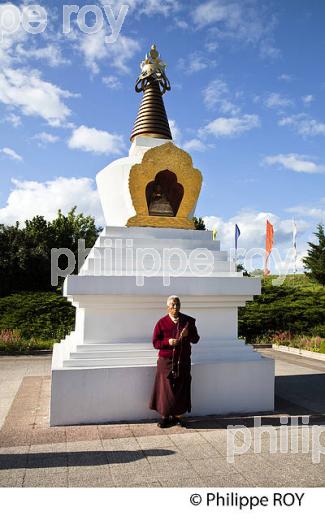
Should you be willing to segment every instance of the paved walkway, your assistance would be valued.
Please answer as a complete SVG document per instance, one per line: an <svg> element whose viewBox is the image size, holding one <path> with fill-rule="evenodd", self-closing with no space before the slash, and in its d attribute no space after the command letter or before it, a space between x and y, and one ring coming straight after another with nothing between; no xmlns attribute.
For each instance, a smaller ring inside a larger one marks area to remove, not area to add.
<svg viewBox="0 0 325 520"><path fill-rule="evenodd" d="M312 462L317 453L312 449L311 434L316 425L321 425L323 430L320 440L325 447L325 363L263 349L262 354L276 359L276 409L274 413L260 415L263 426L275 426L272 430L278 443L280 436L280 416L286 415L288 419L288 438L292 443L296 442L296 453L270 453L270 436L260 428L253 428L253 416L190 418L186 429L178 426L160 431L153 422L48 428L48 417L50 390L50 357L0 357L0 487L200 487L303 486L309 487L325 485L325 455L320 455L320 463ZM243 433L237 433L235 441L227 429L228 424L238 424L246 426L246 437L251 435L251 445L241 454L235 455L233 463L227 457L227 438L240 448L243 440ZM291 424L292 416L310 415L310 419L304 430ZM261 441L260 453L256 451L258 437Z"/></svg>

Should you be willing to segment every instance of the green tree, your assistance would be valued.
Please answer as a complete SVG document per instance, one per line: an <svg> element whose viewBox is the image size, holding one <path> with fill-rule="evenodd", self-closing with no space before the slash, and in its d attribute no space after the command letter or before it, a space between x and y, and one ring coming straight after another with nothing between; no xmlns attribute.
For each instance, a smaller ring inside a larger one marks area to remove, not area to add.
<svg viewBox="0 0 325 520"><path fill-rule="evenodd" d="M206 227L204 221L202 217L193 217L193 219L192 219L194 223L196 231L197 230L206 230Z"/></svg>
<svg viewBox="0 0 325 520"><path fill-rule="evenodd" d="M65 216L59 209L58 216L51 222L47 222L43 216L36 216L32 219L25 221L25 227L20 227L18 222L13 226L0 225L0 297L18 291L41 291L54 290L50 283L51 253L52 248L69 248L77 258L78 250L78 240L85 239L85 248L92 247L101 229L96 227L94 217L76 214L76 206ZM64 255L59 260L59 267L64 269L66 260Z"/></svg>
<svg viewBox="0 0 325 520"><path fill-rule="evenodd" d="M318 239L318 245L308 241L309 248L307 256L303 259L303 263L306 268L306 274L309 278L318 282L324 286L325 284L325 242L324 225L320 224L317 226L317 230L314 234Z"/></svg>

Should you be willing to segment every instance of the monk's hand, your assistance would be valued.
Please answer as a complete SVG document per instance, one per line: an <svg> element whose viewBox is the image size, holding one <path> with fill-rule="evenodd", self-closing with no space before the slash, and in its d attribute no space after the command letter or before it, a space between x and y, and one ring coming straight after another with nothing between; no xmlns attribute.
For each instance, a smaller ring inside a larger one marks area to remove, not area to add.
<svg viewBox="0 0 325 520"><path fill-rule="evenodd" d="M188 330L186 327L182 333L182 337L188 337Z"/></svg>
<svg viewBox="0 0 325 520"><path fill-rule="evenodd" d="M179 340L172 338L170 339L169 340L169 345L172 346L177 346L179 342Z"/></svg>

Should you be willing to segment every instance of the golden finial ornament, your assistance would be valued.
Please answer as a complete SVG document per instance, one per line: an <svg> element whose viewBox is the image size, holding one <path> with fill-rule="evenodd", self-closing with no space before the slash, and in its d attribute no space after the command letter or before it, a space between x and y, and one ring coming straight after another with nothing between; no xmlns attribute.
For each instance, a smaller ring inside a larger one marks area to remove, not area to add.
<svg viewBox="0 0 325 520"><path fill-rule="evenodd" d="M153 81L157 82L161 90L161 94L163 94L171 89L169 81L165 73L166 65L160 58L155 44L152 44L150 51L146 55L144 61L141 62L140 66L141 72L136 82L135 88L136 92L146 91L145 90Z"/></svg>
<svg viewBox="0 0 325 520"><path fill-rule="evenodd" d="M165 73L166 65L160 57L155 44L153 44L140 65L141 72L136 82L135 88L136 92L143 92L143 96L136 120L130 137L131 141L137 136L144 136L171 140L172 136L162 96L165 92L170 90L170 83Z"/></svg>

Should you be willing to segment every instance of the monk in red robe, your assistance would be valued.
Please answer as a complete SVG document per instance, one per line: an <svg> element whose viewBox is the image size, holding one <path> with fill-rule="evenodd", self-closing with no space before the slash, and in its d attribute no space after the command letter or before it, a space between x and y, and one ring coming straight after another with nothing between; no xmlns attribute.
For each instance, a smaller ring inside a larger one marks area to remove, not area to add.
<svg viewBox="0 0 325 520"><path fill-rule="evenodd" d="M185 426L179 415L191 411L191 343L196 343L200 340L195 323L195 319L180 312L180 300L178 296L174 295L168 298L167 303L168 314L158 321L153 331L153 346L159 350L156 375L152 394L149 406L151 410L155 410L162 416L157 426L164 428L178 424Z"/></svg>

